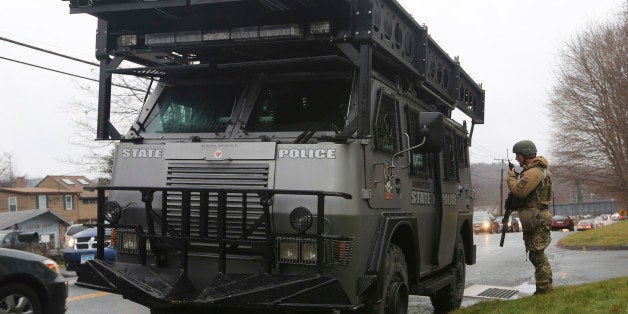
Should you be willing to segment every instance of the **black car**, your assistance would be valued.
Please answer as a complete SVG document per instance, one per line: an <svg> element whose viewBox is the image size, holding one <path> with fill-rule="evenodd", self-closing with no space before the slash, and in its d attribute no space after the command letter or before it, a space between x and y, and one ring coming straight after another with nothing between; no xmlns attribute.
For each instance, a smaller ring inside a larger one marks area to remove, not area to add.
<svg viewBox="0 0 628 314"><path fill-rule="evenodd" d="M0 248L0 313L64 313L66 309L66 299L68 295L68 283L60 273L57 263L43 256L27 252L10 249Z"/></svg>
<svg viewBox="0 0 628 314"><path fill-rule="evenodd" d="M510 216L509 217L509 222L508 220L506 231L509 232L520 232L521 230L519 221L516 217ZM495 218L499 225L499 232L502 232L503 226L503 216L499 216Z"/></svg>
<svg viewBox="0 0 628 314"><path fill-rule="evenodd" d="M489 214L482 214L474 213L473 220L473 230L476 235L482 232L495 233L499 233L499 224L493 216Z"/></svg>

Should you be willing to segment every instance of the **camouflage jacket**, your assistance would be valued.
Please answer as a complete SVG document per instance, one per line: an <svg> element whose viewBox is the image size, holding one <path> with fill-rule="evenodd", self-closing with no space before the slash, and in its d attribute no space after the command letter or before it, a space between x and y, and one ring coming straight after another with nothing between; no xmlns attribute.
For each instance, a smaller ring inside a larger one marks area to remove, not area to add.
<svg viewBox="0 0 628 314"><path fill-rule="evenodd" d="M553 187L551 175L548 169L548 162L546 158L540 156L534 158L531 162L524 166L519 178L510 175L507 179L507 183L510 190L518 201L519 207L524 208L536 208L547 209L551 202L553 194Z"/></svg>

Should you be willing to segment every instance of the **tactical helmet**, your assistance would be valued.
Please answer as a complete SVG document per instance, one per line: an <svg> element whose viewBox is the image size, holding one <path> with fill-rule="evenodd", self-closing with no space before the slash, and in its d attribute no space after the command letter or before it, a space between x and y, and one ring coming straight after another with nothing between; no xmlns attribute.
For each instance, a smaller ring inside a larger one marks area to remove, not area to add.
<svg viewBox="0 0 628 314"><path fill-rule="evenodd" d="M518 142L514 145L512 149L513 153L518 154L516 153L521 154L525 157L529 157L534 155L538 152L535 145L532 141L528 140L523 140Z"/></svg>

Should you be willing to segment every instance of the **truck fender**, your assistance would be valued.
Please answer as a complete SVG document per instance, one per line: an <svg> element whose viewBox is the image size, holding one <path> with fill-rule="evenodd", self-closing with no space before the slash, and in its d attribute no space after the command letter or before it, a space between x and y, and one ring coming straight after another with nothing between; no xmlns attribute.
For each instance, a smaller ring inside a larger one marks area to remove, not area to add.
<svg viewBox="0 0 628 314"><path fill-rule="evenodd" d="M372 299L378 300L382 298L381 293L383 284L383 279L379 275L383 270L387 249L390 242L395 243L400 246L405 256L408 267L409 285L417 282L419 271L419 251L417 233L417 225L416 216L409 214L397 214L383 213L380 217L375 231L366 272L360 279L358 295L362 295L365 291L369 290L378 295L370 295ZM371 287L377 287L376 291L372 291Z"/></svg>
<svg viewBox="0 0 628 314"><path fill-rule="evenodd" d="M466 264L471 265L475 264L476 260L476 247L473 243L473 231L472 216L472 212L460 212L458 215L458 229L462 239L464 243L465 257Z"/></svg>

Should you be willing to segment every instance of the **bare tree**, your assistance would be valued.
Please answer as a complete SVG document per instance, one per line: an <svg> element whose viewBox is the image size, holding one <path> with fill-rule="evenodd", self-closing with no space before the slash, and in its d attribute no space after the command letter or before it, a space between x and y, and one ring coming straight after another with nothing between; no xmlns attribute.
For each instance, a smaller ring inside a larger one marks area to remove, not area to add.
<svg viewBox="0 0 628 314"><path fill-rule="evenodd" d="M0 187L8 187L13 186L16 180L16 176L14 172L13 157L10 153L4 152L0 152Z"/></svg>
<svg viewBox="0 0 628 314"><path fill-rule="evenodd" d="M67 161L78 166L81 171L96 173L107 176L111 173L114 150L112 141L95 141L96 131L98 90L94 84L80 84L79 89L85 94L87 101L74 101L69 106L68 111L83 113L72 121L77 129L75 135L69 142L85 149L86 153L76 157L68 159ZM122 134L129 129L137 116L143 104L146 93L142 91L148 90L151 84L148 80L132 76L116 76L112 89L111 102L111 122Z"/></svg>
<svg viewBox="0 0 628 314"><path fill-rule="evenodd" d="M570 40L562 52L561 61L557 73L558 80L554 88L548 107L555 129L553 130L555 142L553 152L558 164L564 165L568 179L582 182L595 192L613 198L622 206L628 206L628 48L628 7L624 6L617 18L604 24L593 25Z"/></svg>

